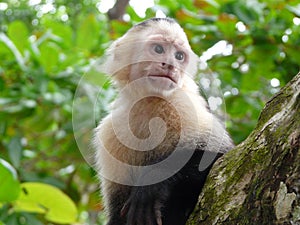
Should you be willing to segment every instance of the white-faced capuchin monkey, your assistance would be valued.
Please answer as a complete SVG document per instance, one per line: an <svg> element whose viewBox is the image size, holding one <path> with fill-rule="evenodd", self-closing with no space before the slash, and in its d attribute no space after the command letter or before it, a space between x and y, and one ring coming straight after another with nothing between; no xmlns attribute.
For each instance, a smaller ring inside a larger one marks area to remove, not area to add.
<svg viewBox="0 0 300 225"><path fill-rule="evenodd" d="M108 225L184 225L193 209L211 167L218 157L230 150L233 146L232 141L221 122L211 113L205 100L199 94L198 88L192 77L197 73L198 57L193 53L183 30L172 18L152 18L134 26L122 37L114 42L108 50L106 61L103 65L103 70L110 75L119 91L118 95L112 106L111 113L103 119L95 131L94 142L96 150L95 163L100 176L104 203L108 218Z"/></svg>

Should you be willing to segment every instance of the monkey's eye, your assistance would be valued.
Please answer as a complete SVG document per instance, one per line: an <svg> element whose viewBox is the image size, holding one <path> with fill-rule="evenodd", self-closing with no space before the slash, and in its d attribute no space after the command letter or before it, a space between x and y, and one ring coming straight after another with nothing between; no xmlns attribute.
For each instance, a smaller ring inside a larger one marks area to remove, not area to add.
<svg viewBox="0 0 300 225"><path fill-rule="evenodd" d="M184 60L185 54L183 52L179 51L175 53L175 57L176 59L181 61Z"/></svg>
<svg viewBox="0 0 300 225"><path fill-rule="evenodd" d="M157 44L154 46L154 51L159 54L160 54L164 53L164 49L161 45Z"/></svg>

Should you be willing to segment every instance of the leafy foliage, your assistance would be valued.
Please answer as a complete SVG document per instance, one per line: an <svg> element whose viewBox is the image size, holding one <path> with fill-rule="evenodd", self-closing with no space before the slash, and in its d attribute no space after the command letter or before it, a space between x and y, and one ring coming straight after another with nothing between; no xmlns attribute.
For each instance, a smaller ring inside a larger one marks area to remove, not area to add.
<svg viewBox="0 0 300 225"><path fill-rule="evenodd" d="M71 223L75 222L77 218L77 209L73 201L67 196L55 187L46 184L38 183L29 182L21 184L22 191L18 199L14 203L14 211L22 211L39 213L44 214L47 220L50 221L62 224Z"/></svg>
<svg viewBox="0 0 300 225"><path fill-rule="evenodd" d="M20 185L18 180L16 171L15 170L10 164L5 161L1 159L0 160L0 176L2 183L0 187L0 202L11 201L15 200L17 199L20 192Z"/></svg>
<svg viewBox="0 0 300 225"><path fill-rule="evenodd" d="M7 162L1 159L0 160L0 177L2 182L0 188L0 203L5 203L0 211L0 215L7 224L17 224L22 223L18 216L17 212L28 212L32 213L45 214L45 218L49 221L55 222L60 224L71 223L75 222L77 219L77 209L73 201L69 197L56 187L41 183L28 182L20 184L15 169ZM6 215L5 210L8 206L9 203L16 213L12 216ZM36 220L33 221L28 214L29 218L25 218L26 224L41 224Z"/></svg>
<svg viewBox="0 0 300 225"><path fill-rule="evenodd" d="M82 2L61 0L50 3L46 1L37 1L13 0L6 3L0 3L0 151L0 157L10 163L11 167L1 159L0 166L0 221L6 224L45 224L49 221L58 222L49 215L45 217L28 210L15 210L13 201L23 196L20 187L33 184L28 182L38 182L37 193L45 188L47 184L62 190L70 197L79 210L77 217L78 222L96 223L95 213L101 215L102 207L99 203L95 173L84 161L74 139L72 125L72 104L76 88L81 77L91 66L94 61L101 56L111 40L118 38L135 23L143 20L132 6L127 7L127 21L108 21L106 15L98 11L99 2L95 0L87 0ZM199 72L199 83L203 85L201 77L210 76L217 82L210 83L209 89L215 86L223 91L228 116L227 125L236 143L244 140L253 129L264 103L298 72L300 57L300 6L297 0L253 0L249 1L245 0L191 0L167 1L157 0L155 6L147 9L145 13L147 18L154 16L159 12L176 19L184 28L190 40L193 50L201 56L202 62ZM103 94L103 108L107 107L109 96ZM214 46L215 54L208 56L209 49ZM73 206L69 205L65 207L74 213ZM50 195L51 191L47 189L43 191ZM99 112L102 117L106 110ZM12 187L7 192L7 186ZM33 199L38 198L38 193Z"/></svg>

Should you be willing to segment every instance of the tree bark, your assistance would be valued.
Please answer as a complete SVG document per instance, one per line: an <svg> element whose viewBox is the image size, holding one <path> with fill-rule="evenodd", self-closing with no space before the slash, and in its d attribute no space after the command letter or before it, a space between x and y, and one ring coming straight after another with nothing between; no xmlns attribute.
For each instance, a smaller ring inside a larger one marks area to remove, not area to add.
<svg viewBox="0 0 300 225"><path fill-rule="evenodd" d="M255 225L272 225L283 224L300 225L300 116L300 112L299 108L300 104L300 73L266 104L261 114L256 128L245 141L229 152L215 164L211 171L196 207L188 222L189 225L212 225L216 224L229 225Z"/></svg>

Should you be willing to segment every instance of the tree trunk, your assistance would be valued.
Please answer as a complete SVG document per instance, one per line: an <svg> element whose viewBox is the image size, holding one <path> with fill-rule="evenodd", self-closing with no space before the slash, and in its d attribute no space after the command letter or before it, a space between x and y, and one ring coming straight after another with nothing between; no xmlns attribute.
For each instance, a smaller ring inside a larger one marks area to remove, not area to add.
<svg viewBox="0 0 300 225"><path fill-rule="evenodd" d="M266 104L261 114L256 128L245 141L228 153L215 164L208 178L205 186L201 194L197 205L188 223L190 225L215 225L213 224L232 225L252 224L259 225L263 224L268 225L287 224L300 225L300 116L300 112L299 108L300 104L300 73Z"/></svg>

